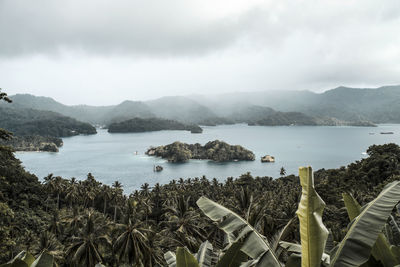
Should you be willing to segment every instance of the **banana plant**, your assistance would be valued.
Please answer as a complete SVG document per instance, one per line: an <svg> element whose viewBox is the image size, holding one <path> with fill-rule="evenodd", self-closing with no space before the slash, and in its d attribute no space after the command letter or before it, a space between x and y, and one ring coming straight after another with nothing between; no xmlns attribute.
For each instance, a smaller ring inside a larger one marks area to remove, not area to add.
<svg viewBox="0 0 400 267"><path fill-rule="evenodd" d="M242 263L247 261L248 257L241 250L242 242L232 243L224 252L218 251L214 251L211 243L205 240L200 246L199 250L196 254L192 255L186 248L181 247L177 248L176 254L172 252L168 252L163 255L169 267L190 267L194 266L203 267L222 267L229 266L233 267L237 266L241 266Z"/></svg>
<svg viewBox="0 0 400 267"><path fill-rule="evenodd" d="M346 235L340 243L332 249L333 243L329 238L329 233L322 221L322 216L325 204L314 188L314 179L311 167L301 167L299 171L300 181L302 188L302 194L297 213L300 224L301 245L287 242L279 242L280 247L285 248L290 255L286 263L286 267L317 267L321 266L338 267L354 267L364 265L369 259L371 254L375 258L383 263L385 267L392 266L400 267L400 248L396 246L391 246L382 234L382 230L395 205L400 201L400 181L389 183L374 200L362 207L352 198L348 195L343 195L351 222ZM227 249L220 253L216 265L212 264L212 260L203 260L206 255L211 259L212 246L208 243L202 245L199 252L193 255L184 248L178 248L176 254L169 252L165 254L166 261L170 267L177 267L244 266L280 267L284 265L278 259L275 245L273 246L246 221L234 212L202 196L197 202L200 209L226 233L231 242Z"/></svg>
<svg viewBox="0 0 400 267"><path fill-rule="evenodd" d="M300 183L302 187L302 194L298 208L297 213L300 223L301 251L302 256L301 261L302 267L312 267L321 265L321 260L325 247L329 232L322 222L322 216L325 204L314 188L314 180L311 166L299 168Z"/></svg>
<svg viewBox="0 0 400 267"><path fill-rule="evenodd" d="M339 244L335 253L331 259L331 265L335 267L340 266L348 267L359 266L368 261L372 250L387 220L396 204L400 201L400 181L396 181L386 185L380 194L373 200L360 209L360 214L352 220L346 235Z"/></svg>
<svg viewBox="0 0 400 267"><path fill-rule="evenodd" d="M395 266L400 264L400 263L396 257L394 250L395 246L391 245L384 234L380 233L373 247L372 248L371 253L375 259L382 263L384 267L390 267ZM350 220L354 220L361 212L361 206L353 196L347 193L343 193L342 195L347 212Z"/></svg>
<svg viewBox="0 0 400 267"><path fill-rule="evenodd" d="M368 261L374 246L393 208L400 200L400 181L396 181L387 185L379 195L372 201L360 209L354 204L349 206L348 212L352 219L346 235L342 241L335 247L330 256L330 267L352 267L359 266ZM313 267L320 266L323 253L327 237L327 231L321 220L324 205L315 191L313 184L312 167L304 167L299 169L300 179L302 187L302 198L297 213L300 219L301 243L302 248L301 257L301 267Z"/></svg>
<svg viewBox="0 0 400 267"><path fill-rule="evenodd" d="M226 233L232 242L230 243L236 243L240 242L241 246L240 250L253 260L252 266L263 266L278 267L282 266L277 256L274 252L266 238L263 236L245 220L237 214L217 203L205 197L200 197L196 203L206 216L218 224L218 227Z"/></svg>
<svg viewBox="0 0 400 267"><path fill-rule="evenodd" d="M28 252L22 251L17 255L10 261L4 264L0 265L0 267L53 267L54 261L54 260L53 256L45 252L41 253L37 259L34 257Z"/></svg>

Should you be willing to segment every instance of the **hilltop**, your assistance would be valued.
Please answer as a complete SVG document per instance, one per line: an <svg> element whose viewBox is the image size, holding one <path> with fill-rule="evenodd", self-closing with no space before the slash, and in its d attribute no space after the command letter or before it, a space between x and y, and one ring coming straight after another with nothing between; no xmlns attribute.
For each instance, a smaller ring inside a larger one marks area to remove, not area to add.
<svg viewBox="0 0 400 267"><path fill-rule="evenodd" d="M240 122L256 125L352 125L371 126L375 123L400 123L400 86L386 86L372 89L340 87L321 93L316 93L308 91L276 91L254 92L222 94L213 96L198 95L194 96L175 96L163 97L149 101L125 101L117 105L105 106L90 106L86 105L68 106L47 97L39 97L31 95L15 95L10 97L13 101L12 106L17 109L24 108L31 108L56 112L87 123L105 125L135 118L158 118L178 121L182 123L206 125L231 124Z"/></svg>

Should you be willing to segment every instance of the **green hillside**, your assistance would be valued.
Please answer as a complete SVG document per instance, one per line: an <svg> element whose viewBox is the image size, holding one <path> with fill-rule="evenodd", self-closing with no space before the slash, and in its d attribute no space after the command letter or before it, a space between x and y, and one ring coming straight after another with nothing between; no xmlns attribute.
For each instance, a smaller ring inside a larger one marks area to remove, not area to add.
<svg viewBox="0 0 400 267"><path fill-rule="evenodd" d="M0 128L4 128L12 132L16 135L34 135L58 137L64 137L82 134L95 134L96 130L93 126L59 114L54 112L29 109L20 109L0 107Z"/></svg>

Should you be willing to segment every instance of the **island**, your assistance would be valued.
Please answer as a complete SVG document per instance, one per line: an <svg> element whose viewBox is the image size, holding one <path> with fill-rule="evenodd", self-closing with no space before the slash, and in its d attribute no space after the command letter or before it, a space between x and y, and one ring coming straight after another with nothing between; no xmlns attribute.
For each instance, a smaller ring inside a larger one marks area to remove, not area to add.
<svg viewBox="0 0 400 267"><path fill-rule="evenodd" d="M202 133L202 128L197 125L193 124L185 124L174 120L170 120L157 118L139 118L137 117L132 119L119 122L113 123L108 126L108 132L113 133L126 133L147 132L151 131L172 130L186 130L192 133Z"/></svg>
<svg viewBox="0 0 400 267"><path fill-rule="evenodd" d="M31 135L27 136L15 136L9 140L0 140L0 145L4 145L12 147L16 151L35 151L54 152L58 152L63 143L62 139L55 137L47 137L36 135Z"/></svg>
<svg viewBox="0 0 400 267"><path fill-rule="evenodd" d="M265 155L267 156L261 157L261 162L275 162L275 157L270 155Z"/></svg>
<svg viewBox="0 0 400 267"><path fill-rule="evenodd" d="M178 142L178 141L168 145L149 148L146 153L147 155L152 156L160 157L166 159L170 162L185 162L191 159L203 159L210 160L218 162L233 161L251 161L255 160L255 156L253 152L239 145L231 145L222 141L217 140L206 143L203 147L200 143L193 144L189 144Z"/></svg>

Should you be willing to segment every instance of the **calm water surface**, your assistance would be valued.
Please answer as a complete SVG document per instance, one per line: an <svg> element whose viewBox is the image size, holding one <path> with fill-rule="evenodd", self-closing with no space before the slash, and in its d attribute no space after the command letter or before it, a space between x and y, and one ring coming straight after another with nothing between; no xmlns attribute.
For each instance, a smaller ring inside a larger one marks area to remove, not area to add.
<svg viewBox="0 0 400 267"><path fill-rule="evenodd" d="M42 178L50 173L66 178L75 177L79 179L86 178L87 173L91 172L96 178L104 183L109 184L116 180L121 181L127 194L146 182L153 186L156 182L166 183L173 179L205 176L210 179L215 177L223 181L230 176L237 177L244 173L249 172L257 176L267 176L278 177L281 167L285 168L288 174L297 174L298 166L311 165L314 169L327 168L335 168L346 165L365 156L363 152L372 144L382 144L392 142L400 144L400 125L381 125L377 127L331 127L301 126L273 127L238 125L204 127L203 134L192 134L186 131L166 131L142 133L110 134L105 130L98 130L98 134L89 136L79 136L64 138L64 145L58 153L42 152L19 152L15 155L20 159L27 170ZM175 141L204 144L215 139L223 140L231 144L239 144L253 151L257 159L252 162L240 162L218 163L205 160L192 160L187 163L169 163L165 160L147 156L143 153L151 146L165 145ZM267 154L273 155L276 159L276 163L260 163L260 157ZM153 165L162 165L165 170L157 173L153 172ZM385 131L393 131L394 135L381 135Z"/></svg>

